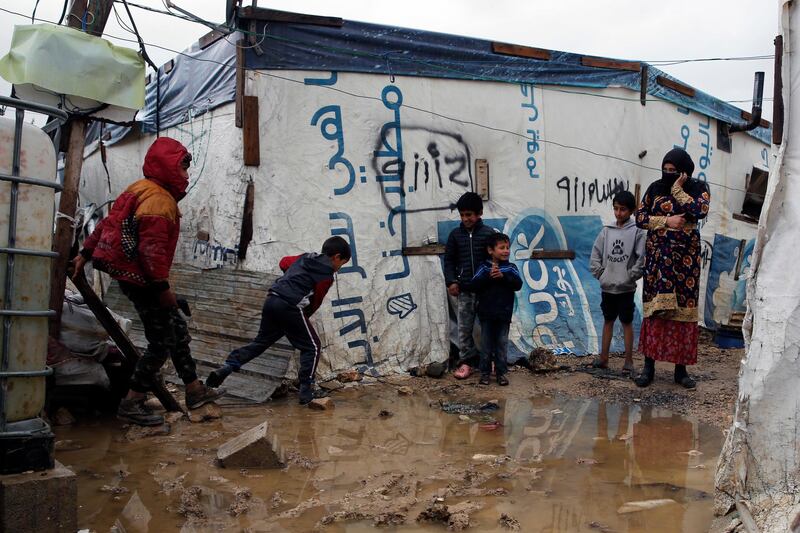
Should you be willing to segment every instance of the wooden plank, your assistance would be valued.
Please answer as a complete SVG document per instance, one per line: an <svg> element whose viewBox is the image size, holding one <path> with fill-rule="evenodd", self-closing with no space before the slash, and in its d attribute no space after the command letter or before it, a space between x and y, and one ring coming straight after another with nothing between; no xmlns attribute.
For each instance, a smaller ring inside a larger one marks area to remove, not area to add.
<svg viewBox="0 0 800 533"><path fill-rule="evenodd" d="M758 219L749 216L744 214L737 213L733 213L732 216L733 219L739 221L745 222L757 225L759 221Z"/></svg>
<svg viewBox="0 0 800 533"><path fill-rule="evenodd" d="M239 244L238 251L238 259L242 260L246 258L246 254L253 235L253 221L254 199L254 183L251 179L248 183L246 190Z"/></svg>
<svg viewBox="0 0 800 533"><path fill-rule="evenodd" d="M243 122L242 116L243 114L243 104L242 100L244 95L245 87L245 57L243 43L244 36L237 41L236 52L236 71L235 108L235 126L241 129Z"/></svg>
<svg viewBox="0 0 800 533"><path fill-rule="evenodd" d="M581 59L581 64L589 67L638 72L641 70L642 66L640 62L630 61L623 61L600 57L584 56Z"/></svg>
<svg viewBox="0 0 800 533"><path fill-rule="evenodd" d="M243 96L243 156L244 164L248 166L260 166L259 128L258 96Z"/></svg>
<svg viewBox="0 0 800 533"><path fill-rule="evenodd" d="M637 183L634 190L635 204L638 209L641 205L641 184Z"/></svg>
<svg viewBox="0 0 800 533"><path fill-rule="evenodd" d="M749 123L752 119L752 114L749 112L742 110L741 113L742 118ZM769 128L771 125L771 123L765 119L762 118L759 123L759 126L765 128Z"/></svg>
<svg viewBox="0 0 800 533"><path fill-rule="evenodd" d="M667 78L663 76L657 76L656 80L658 84L673 90L679 93L690 97L694 97L696 93L695 89L691 87Z"/></svg>
<svg viewBox="0 0 800 533"><path fill-rule="evenodd" d="M244 19L250 19L277 22L293 23L334 27L342 27L344 22L342 18L337 17L319 16L296 13L270 9L247 6L239 11L239 18Z"/></svg>
<svg viewBox="0 0 800 533"><path fill-rule="evenodd" d="M641 70L640 87L640 102L642 106L646 105L648 91L649 81L649 68L647 64L643 65Z"/></svg>
<svg viewBox="0 0 800 533"><path fill-rule="evenodd" d="M575 252L572 250L533 250L531 254L531 259L567 259L571 260L575 259Z"/></svg>
<svg viewBox="0 0 800 533"><path fill-rule="evenodd" d="M775 50L774 58L773 111L772 143L779 146L782 142L784 125L784 112L782 71L783 41L783 36L780 35L775 38L774 42Z"/></svg>
<svg viewBox="0 0 800 533"><path fill-rule="evenodd" d="M492 51L497 54L514 56L540 60L551 60L551 52L548 50L524 46L497 42L492 42Z"/></svg>
<svg viewBox="0 0 800 533"><path fill-rule="evenodd" d="M434 255L440 255L444 254L445 250L445 246L440 244L431 244L433 245L428 245L413 247L407 247L403 248L402 253L405 256Z"/></svg>
<svg viewBox="0 0 800 533"><path fill-rule="evenodd" d="M73 280L76 287L81 294L86 304L109 335L125 358L134 364L141 358L137 349L113 317L105 305L96 294L89 284L83 272ZM165 387L164 382L157 378L154 382L155 386L153 392L167 411L174 412L183 411L178 403Z"/></svg>
<svg viewBox="0 0 800 533"><path fill-rule="evenodd" d="M198 42L200 49L205 49L207 48L221 39L227 35L217 30L212 30L201 37Z"/></svg>

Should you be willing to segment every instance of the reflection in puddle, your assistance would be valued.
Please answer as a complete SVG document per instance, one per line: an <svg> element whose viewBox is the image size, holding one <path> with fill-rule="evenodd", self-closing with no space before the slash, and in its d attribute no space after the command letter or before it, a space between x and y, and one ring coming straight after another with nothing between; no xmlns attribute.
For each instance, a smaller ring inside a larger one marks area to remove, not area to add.
<svg viewBox="0 0 800 533"><path fill-rule="evenodd" d="M390 531L443 531L446 524L417 522L416 518L437 496L450 505L469 500L479 509L470 509L471 526L482 531L505 531L497 521L503 512L519 521L524 531L559 532L585 531L650 532L706 531L712 519L713 470L721 443L720 432L659 409L542 397L501 401L499 410L483 415L446 414L430 398L398 397L394 390L374 387L342 392L335 397L336 409L319 413L280 401L267 407L225 407L224 419L204 424L176 423L170 435L127 441L119 424L113 421L57 429L57 439L83 445L66 446L56 457L79 475L79 526L95 530L144 533L160 531L309 531L322 522L327 531L366 531L387 524ZM267 419L292 458L286 470L228 470L213 466L217 445ZM487 416L501 423L495 430L487 426ZM390 410L394 416L379 416L380 410Z"/></svg>

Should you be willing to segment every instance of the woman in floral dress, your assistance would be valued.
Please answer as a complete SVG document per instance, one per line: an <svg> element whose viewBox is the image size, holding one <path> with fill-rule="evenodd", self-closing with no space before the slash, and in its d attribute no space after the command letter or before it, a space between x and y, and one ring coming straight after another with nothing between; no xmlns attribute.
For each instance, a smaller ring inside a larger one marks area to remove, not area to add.
<svg viewBox="0 0 800 533"><path fill-rule="evenodd" d="M644 319L641 327L639 349L645 356L645 364L642 373L634 380L639 387L646 387L654 380L655 360L675 363L674 381L687 388L695 388L695 382L687 373L686 366L696 364L699 331L698 316L701 241L697 221L706 217L709 209L710 196L705 182L690 178L695 167L690 156L683 149L676 148L668 152L662 161L662 177L648 188L636 213L636 224L647 231L643 302Z"/></svg>

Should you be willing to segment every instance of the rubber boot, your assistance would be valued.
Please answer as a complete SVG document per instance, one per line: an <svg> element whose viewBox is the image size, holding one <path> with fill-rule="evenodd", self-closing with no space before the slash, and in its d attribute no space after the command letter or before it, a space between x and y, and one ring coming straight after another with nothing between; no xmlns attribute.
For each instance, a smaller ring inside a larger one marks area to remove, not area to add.
<svg viewBox="0 0 800 533"><path fill-rule="evenodd" d="M675 383L679 384L685 388L690 389L694 389L696 386L696 382L689 376L685 365L677 364L675 366L674 379Z"/></svg>
<svg viewBox="0 0 800 533"><path fill-rule="evenodd" d="M637 386L641 387L645 387L649 386L652 382L654 378L655 368L655 363L654 359L649 357L645 357L645 363L642 372L634 381Z"/></svg>

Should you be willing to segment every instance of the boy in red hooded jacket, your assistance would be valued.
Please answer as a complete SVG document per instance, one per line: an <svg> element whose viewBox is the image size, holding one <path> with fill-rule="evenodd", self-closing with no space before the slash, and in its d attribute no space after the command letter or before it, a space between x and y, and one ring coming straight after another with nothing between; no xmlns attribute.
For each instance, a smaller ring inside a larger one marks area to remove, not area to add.
<svg viewBox="0 0 800 533"><path fill-rule="evenodd" d="M185 320L178 312L176 297L168 282L170 270L180 231L180 213L176 203L186 195L191 156L181 143L168 137L160 137L152 144L145 157L143 168L144 178L132 184L116 199L108 216L100 222L85 242L80 254L73 260L76 275L81 272L87 261L92 261L96 269L106 272L117 280L122 291L132 302L143 324L148 345L133 374L128 395L119 405L118 418L142 425L163 424L163 417L152 412L145 406L146 394L152 389L158 373L169 355L172 359L175 369L186 386L186 404L189 409L195 409L218 398L224 391L206 387L198 378L189 346L191 340Z"/></svg>

